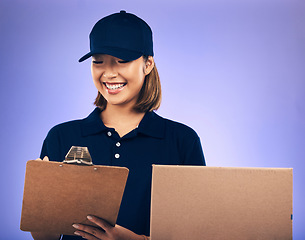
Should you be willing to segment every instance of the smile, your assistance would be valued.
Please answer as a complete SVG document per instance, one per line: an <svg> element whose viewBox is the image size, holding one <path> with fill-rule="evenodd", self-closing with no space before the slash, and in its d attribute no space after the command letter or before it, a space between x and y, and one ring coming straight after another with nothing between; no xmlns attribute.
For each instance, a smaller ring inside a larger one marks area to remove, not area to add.
<svg viewBox="0 0 305 240"><path fill-rule="evenodd" d="M104 86L105 85L107 89L112 90L116 90L121 88L125 86L127 84L125 83L110 83L112 84L104 82Z"/></svg>

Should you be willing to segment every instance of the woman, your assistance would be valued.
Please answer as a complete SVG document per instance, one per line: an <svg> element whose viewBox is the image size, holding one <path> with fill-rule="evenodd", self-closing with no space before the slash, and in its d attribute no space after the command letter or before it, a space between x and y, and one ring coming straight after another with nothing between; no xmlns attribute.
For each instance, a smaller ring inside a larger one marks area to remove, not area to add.
<svg viewBox="0 0 305 240"><path fill-rule="evenodd" d="M95 101L96 108L87 118L68 122L60 124L51 129L44 142L41 154L41 158L48 156L51 161L62 161L71 146L87 146L94 164L128 167L129 174L116 226L111 226L102 219L92 216L88 216L89 220L95 223L98 227L85 226L81 224L74 224L75 236L63 236L63 239L109 239L147 239L149 235L150 201L150 193L152 164L197 165L205 165L204 158L199 137L190 127L158 116L154 111L160 106L161 98L161 87L158 73L154 61L152 34L150 27L143 20L132 14L123 11L103 18L95 24L90 34L90 52L81 58L80 62L92 57L91 71L94 83L98 91L98 95ZM61 236L41 233L32 233L35 240L42 239L59 239Z"/></svg>

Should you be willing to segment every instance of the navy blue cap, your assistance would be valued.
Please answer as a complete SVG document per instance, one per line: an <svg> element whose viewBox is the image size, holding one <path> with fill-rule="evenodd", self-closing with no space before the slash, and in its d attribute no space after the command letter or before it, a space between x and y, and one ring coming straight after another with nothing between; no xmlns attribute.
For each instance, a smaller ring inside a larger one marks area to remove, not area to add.
<svg viewBox="0 0 305 240"><path fill-rule="evenodd" d="M146 22L135 15L130 13L126 13L126 11L120 11L120 13L112 14L101 19L95 24L89 36L90 42L90 52L79 59L80 63L95 54L107 54L121 59L127 61L135 60L144 55L153 56L153 47L152 32L150 27Z"/></svg>

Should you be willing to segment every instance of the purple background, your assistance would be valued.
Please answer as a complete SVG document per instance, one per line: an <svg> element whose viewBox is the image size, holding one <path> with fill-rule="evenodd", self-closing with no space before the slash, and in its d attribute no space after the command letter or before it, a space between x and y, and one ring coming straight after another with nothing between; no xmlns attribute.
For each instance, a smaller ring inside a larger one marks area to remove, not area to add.
<svg viewBox="0 0 305 240"><path fill-rule="evenodd" d="M1 124L0 136L1 140L1 239L28 239L30 235L19 230L26 160L38 158L42 142L50 128L57 123L87 116L92 111L96 90L91 80L90 69L90 61L80 64L76 60L88 51L88 35L94 23L102 17L122 9L136 14L146 20L153 29L155 46L155 58L161 78L163 89L163 102L159 112L162 116L182 122L194 128L200 134L208 166L269 167L294 167L294 239L305 239L304 201L305 165L304 161L305 137L305 26L305 2L301 0L190 0L186 1L176 0L135 1L61 0L44 1L38 0L0 0L0 32Z"/></svg>

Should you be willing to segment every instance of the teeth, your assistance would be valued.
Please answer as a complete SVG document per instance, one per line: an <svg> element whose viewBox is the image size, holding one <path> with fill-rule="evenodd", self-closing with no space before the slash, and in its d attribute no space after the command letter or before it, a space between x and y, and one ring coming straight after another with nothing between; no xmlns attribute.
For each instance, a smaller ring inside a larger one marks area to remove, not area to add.
<svg viewBox="0 0 305 240"><path fill-rule="evenodd" d="M126 84L114 84L108 85L110 84L105 83L106 87L111 90L115 90L120 88L124 86Z"/></svg>

